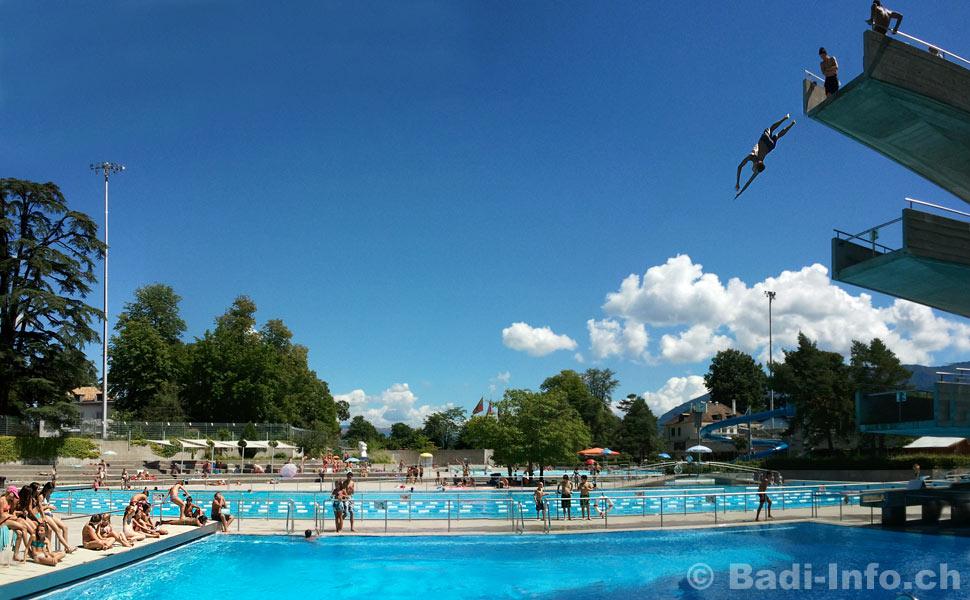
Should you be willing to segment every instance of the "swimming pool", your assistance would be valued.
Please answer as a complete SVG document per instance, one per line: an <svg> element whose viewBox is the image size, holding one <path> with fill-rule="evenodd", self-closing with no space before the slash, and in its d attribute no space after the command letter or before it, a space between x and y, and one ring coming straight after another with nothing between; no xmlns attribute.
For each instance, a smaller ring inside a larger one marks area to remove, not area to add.
<svg viewBox="0 0 970 600"><path fill-rule="evenodd" d="M491 490L480 488L463 491L411 492L405 489L394 492L361 492L355 495L355 511L357 518L385 520L458 519L510 519L513 509L517 515L520 507L525 518L535 518L536 513L531 490ZM753 510L758 504L755 486L692 487L684 488L662 487L608 490L604 491L615 504L610 516L639 516L679 513L701 513L714 511L714 496L722 493L746 494L717 497L718 511ZM333 515L328 492L273 491L253 492L225 490L224 494L229 504L229 512L246 518L271 519L314 519L315 512L326 519ZM51 501L61 513L96 513L123 509L134 492L55 492ZM811 507L814 491L820 490L856 492L874 487L891 487L883 484L831 484L782 488L790 491L783 496L778 494L778 488L772 488L778 508ZM191 491L204 513L209 514L212 496L217 489ZM843 499L835 494L815 498L817 505L836 506ZM178 510L174 504L164 503L161 512L166 517L176 517ZM550 513L554 519L559 517L559 503L550 495ZM849 495L849 502L858 505L858 495Z"/></svg>
<svg viewBox="0 0 970 600"><path fill-rule="evenodd" d="M899 587L922 569L937 569L941 563L947 563L949 589L918 593L921 600L966 598L966 589L952 589L962 575L970 587L970 539L912 534L807 523L716 529L645 531L569 535L396 537L332 536L308 542L296 536L214 536L121 570L48 595L48 600L141 600L145 598L231 598L235 600L262 600L273 597L409 600L432 597L436 600L492 598L621 599L686 598L696 600L789 598L890 600L896 596L876 580L875 589L829 590L824 583L798 590L732 589L732 565L750 565L754 571L773 570L781 575L795 563L823 575L831 562L842 571L865 570L870 563L880 563L880 574L890 568L900 573ZM706 580L695 577L697 565L709 565L714 579L706 589L695 589L690 582L702 587Z"/></svg>

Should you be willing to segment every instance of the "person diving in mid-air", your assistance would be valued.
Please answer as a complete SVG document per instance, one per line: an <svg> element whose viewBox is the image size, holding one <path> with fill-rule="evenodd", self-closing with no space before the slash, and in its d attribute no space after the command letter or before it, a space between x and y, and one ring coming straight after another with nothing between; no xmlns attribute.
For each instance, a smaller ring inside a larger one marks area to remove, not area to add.
<svg viewBox="0 0 970 600"><path fill-rule="evenodd" d="M773 124L763 132L759 140L755 145L751 152L742 160L737 169L736 190L741 190L736 194L735 198L739 197L759 174L766 169L764 162L765 157L775 148L777 141L787 133L795 123L794 119L783 129L778 134L774 134L775 130L783 124L786 120L790 118L790 114L786 114L782 119ZM753 173L742 189L740 187L740 178L742 169L748 161L753 162L752 167Z"/></svg>

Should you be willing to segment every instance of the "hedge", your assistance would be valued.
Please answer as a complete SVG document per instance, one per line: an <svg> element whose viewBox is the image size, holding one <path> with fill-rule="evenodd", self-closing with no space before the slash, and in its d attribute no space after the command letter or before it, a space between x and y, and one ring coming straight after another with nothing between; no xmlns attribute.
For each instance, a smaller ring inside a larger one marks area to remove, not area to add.
<svg viewBox="0 0 970 600"><path fill-rule="evenodd" d="M99 448L92 440L84 438L66 437L59 437L43 438L27 436L2 436L0 440L0 463L13 462L24 459L53 460L60 457L71 457L83 459L97 458L99 454Z"/></svg>

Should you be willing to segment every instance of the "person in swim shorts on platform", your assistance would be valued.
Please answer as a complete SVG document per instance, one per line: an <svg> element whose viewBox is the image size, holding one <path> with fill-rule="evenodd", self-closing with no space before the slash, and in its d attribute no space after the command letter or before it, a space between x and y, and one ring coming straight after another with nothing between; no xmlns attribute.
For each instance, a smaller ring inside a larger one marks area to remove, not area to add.
<svg viewBox="0 0 970 600"><path fill-rule="evenodd" d="M837 76L838 72L838 64L835 56L829 56L825 48L821 47L819 50L819 56L821 60L820 64L820 68L825 78L824 86L826 98L832 95L839 90L839 81Z"/></svg>
<svg viewBox="0 0 970 600"><path fill-rule="evenodd" d="M545 515L545 505L543 500L545 496L551 495L551 493L544 492L544 487L542 482L540 481L533 495L534 499L537 516L537 520L541 520Z"/></svg>
<svg viewBox="0 0 970 600"><path fill-rule="evenodd" d="M563 477L557 488L561 498L561 504L564 512L567 516L567 520L571 520L571 494L573 487L568 475L563 475Z"/></svg>
<svg viewBox="0 0 970 600"><path fill-rule="evenodd" d="M594 487L592 483L588 481L588 475L582 475L579 487L580 495L581 519L591 520L590 507L590 492Z"/></svg>
<svg viewBox="0 0 970 600"><path fill-rule="evenodd" d="M753 174L736 195L735 198L739 197L759 174L765 170L764 160L769 153L775 149L778 140L786 134L796 122L793 120L777 134L773 133L786 120L790 118L790 114L786 114L784 118L769 126L762 134L750 153L742 160L737 169L736 190L740 189L740 178L742 169L747 162L752 162Z"/></svg>
<svg viewBox="0 0 970 600"><path fill-rule="evenodd" d="M773 479L772 475L769 473L764 477L759 485L758 492L759 502L759 506L756 513L756 521L760 520L760 513L765 504L767 503L766 520L773 518L770 511L772 503L766 492L767 487L772 483Z"/></svg>

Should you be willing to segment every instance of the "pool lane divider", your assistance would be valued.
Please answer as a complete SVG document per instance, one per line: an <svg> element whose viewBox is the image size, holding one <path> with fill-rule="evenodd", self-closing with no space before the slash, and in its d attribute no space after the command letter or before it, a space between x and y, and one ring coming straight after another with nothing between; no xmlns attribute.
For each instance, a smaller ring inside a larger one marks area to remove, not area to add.
<svg viewBox="0 0 970 600"><path fill-rule="evenodd" d="M153 543L134 547L128 550L69 567L55 569L48 573L0 586L0 598L14 600L31 596L76 583L167 551L206 536L211 535L221 530L220 524L211 522L209 524L178 534L163 537Z"/></svg>

